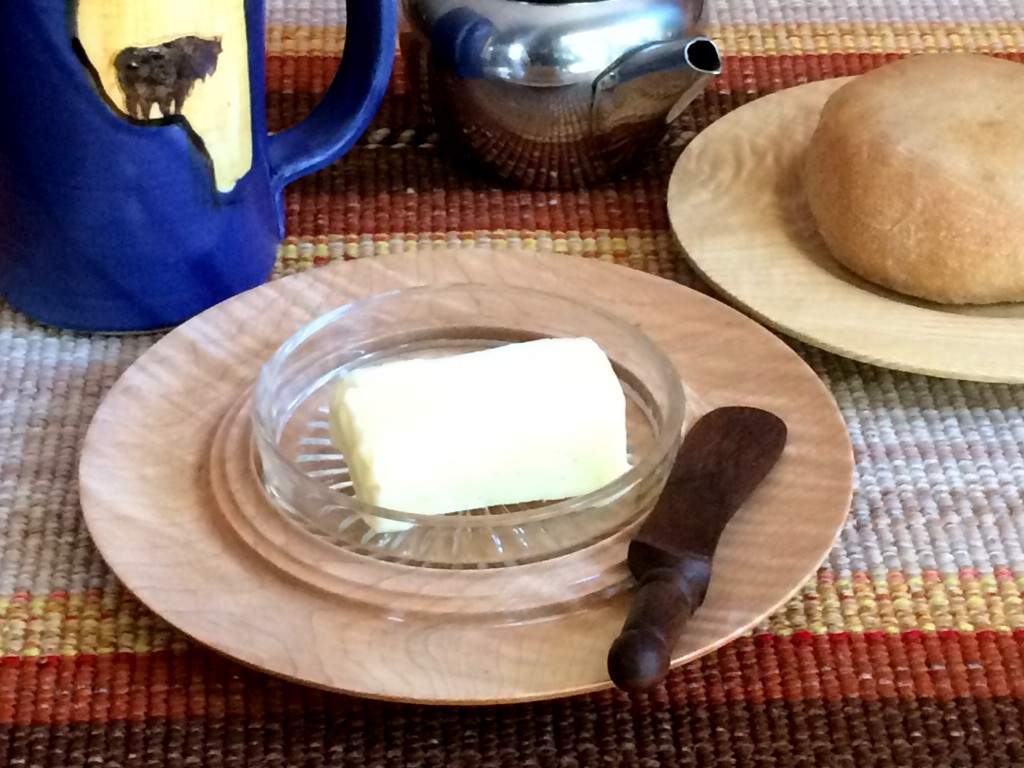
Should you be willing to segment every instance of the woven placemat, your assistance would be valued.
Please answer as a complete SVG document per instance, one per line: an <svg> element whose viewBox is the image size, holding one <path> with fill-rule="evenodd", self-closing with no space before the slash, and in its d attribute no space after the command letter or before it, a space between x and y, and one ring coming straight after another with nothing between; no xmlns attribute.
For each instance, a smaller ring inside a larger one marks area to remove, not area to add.
<svg viewBox="0 0 1024 768"><path fill-rule="evenodd" d="M104 566L83 525L76 489L78 451L88 422L111 383L158 337L95 337L43 328L3 306L0 322L0 766L583 766L1024 766L1024 501L1024 388L942 380L891 372L792 344L835 393L856 453L856 490L849 520L825 564L796 598L752 633L674 674L653 694L632 699L614 691L530 705L471 708L435 708L379 703L317 691L250 671L193 644L134 600ZM909 52L974 50L1019 59L1024 44L1024 4L1019 0L928 3L879 0L858 7L840 2L750 4L734 0L714 4L712 33L726 54L725 70L643 168L626 180L572 193L506 190L453 164L415 113L400 61L381 111L357 147L341 161L287 190L288 230L275 275L390 251L464 246L566 251L651 272L706 290L686 265L668 227L664 194L672 163L694 133L752 98L809 80L857 73ZM328 82L343 41L344 3L325 0L273 0L268 9L268 108L272 127L287 125L306 113Z"/></svg>

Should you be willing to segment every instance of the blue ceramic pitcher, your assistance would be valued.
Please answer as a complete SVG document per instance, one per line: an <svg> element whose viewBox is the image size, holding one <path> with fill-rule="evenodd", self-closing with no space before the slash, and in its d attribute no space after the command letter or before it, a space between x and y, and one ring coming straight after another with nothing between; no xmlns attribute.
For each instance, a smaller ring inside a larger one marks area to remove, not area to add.
<svg viewBox="0 0 1024 768"><path fill-rule="evenodd" d="M16 308L46 323L82 330L135 331L171 326L267 278L283 231L282 189L291 181L330 163L355 143L379 105L392 67L397 22L394 0L355 0L349 3L346 44L338 72L320 103L307 118L280 133L267 135L265 112L263 0L3 0L0 4L0 293Z"/></svg>

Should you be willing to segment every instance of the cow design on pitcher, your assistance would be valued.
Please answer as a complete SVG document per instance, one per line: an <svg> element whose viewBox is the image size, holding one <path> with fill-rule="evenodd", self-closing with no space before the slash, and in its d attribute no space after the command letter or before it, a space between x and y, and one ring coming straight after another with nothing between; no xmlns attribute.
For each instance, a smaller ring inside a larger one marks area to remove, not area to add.
<svg viewBox="0 0 1024 768"><path fill-rule="evenodd" d="M252 167L254 158L251 92L258 84L250 76L247 12L263 0L64 0L68 5L71 45L97 96L91 108L109 111L125 123L125 136L142 130L150 134L155 145L162 141L179 142L182 134L197 153L207 160L217 192L229 192ZM45 4L61 0L45 0Z"/></svg>
<svg viewBox="0 0 1024 768"><path fill-rule="evenodd" d="M113 58L118 84L124 94L127 114L132 118L150 120L153 106L157 105L162 117L181 114L183 104L197 82L205 79L216 71L218 57L222 50L220 38L208 39L195 36L186 36L154 46L124 48Z"/></svg>

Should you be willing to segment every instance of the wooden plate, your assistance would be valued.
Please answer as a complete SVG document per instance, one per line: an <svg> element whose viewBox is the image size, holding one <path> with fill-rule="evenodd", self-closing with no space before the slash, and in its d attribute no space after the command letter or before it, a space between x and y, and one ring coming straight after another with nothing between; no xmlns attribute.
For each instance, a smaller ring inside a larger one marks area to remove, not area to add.
<svg viewBox="0 0 1024 768"><path fill-rule="evenodd" d="M798 165L826 99L851 77L804 84L758 99L735 110L699 134L680 156L670 181L667 204L673 229L696 269L730 300L764 322L799 339L841 355L890 368L944 377L1011 383L1024 382L1024 355L1020 354L1024 320L1024 303L959 308L924 302L882 289L852 274L832 258L815 229L798 176Z"/></svg>
<svg viewBox="0 0 1024 768"><path fill-rule="evenodd" d="M353 298L412 285L465 281L533 287L570 295L628 318L663 346L680 370L691 405L702 411L724 404L752 404L777 412L789 424L789 442L780 464L731 523L721 542L709 594L674 653L674 664L697 658L741 634L793 596L825 557L847 513L852 489L852 455L843 422L830 395L811 370L780 339L723 304L668 281L630 269L569 256L458 251L382 257L332 265L272 282L229 300L177 328L144 354L116 383L100 407L86 437L80 469L82 502L87 524L103 556L126 585L153 610L201 642L250 665L319 687L380 698L435 703L482 703L533 700L610 687L605 667L607 650L625 616L628 594L620 593L535 617L503 612L499 603L489 615L465 610L458 600L406 610L381 601L356 600L275 567L240 535L223 503L223 482L209 457L238 427L237 414L260 364L300 325ZM509 595L524 584L519 567L501 570ZM422 568L423 594L437 586L438 572ZM393 588L382 570L380 590Z"/></svg>

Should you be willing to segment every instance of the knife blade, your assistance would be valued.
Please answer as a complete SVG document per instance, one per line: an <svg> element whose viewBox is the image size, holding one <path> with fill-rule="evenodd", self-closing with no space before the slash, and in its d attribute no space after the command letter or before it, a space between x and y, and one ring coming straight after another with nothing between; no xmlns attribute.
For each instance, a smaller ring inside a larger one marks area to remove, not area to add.
<svg viewBox="0 0 1024 768"><path fill-rule="evenodd" d="M711 577L713 556L724 528L781 457L787 438L787 426L777 415L755 407L731 406L714 409L697 420L684 437L663 491L650 514L628 546L627 567L637 582L628 616L608 655L608 671L614 685L627 692L646 692L660 683L668 672L672 650L691 616L703 603Z"/></svg>

